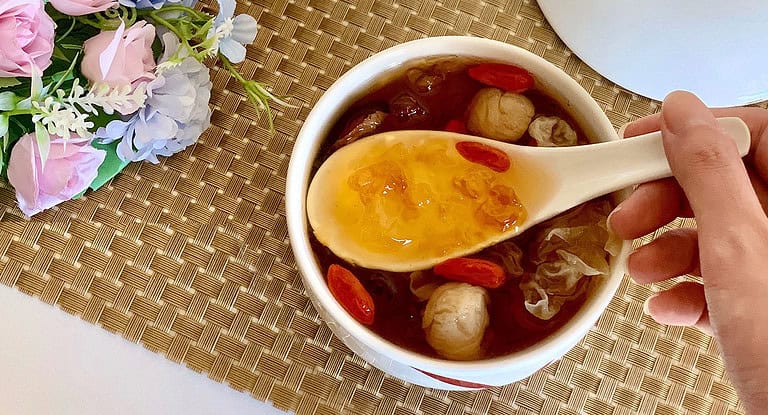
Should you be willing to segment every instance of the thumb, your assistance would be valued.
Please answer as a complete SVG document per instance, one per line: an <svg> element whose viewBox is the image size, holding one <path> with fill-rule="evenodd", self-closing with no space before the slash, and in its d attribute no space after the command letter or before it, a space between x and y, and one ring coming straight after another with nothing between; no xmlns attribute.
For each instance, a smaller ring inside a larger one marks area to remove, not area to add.
<svg viewBox="0 0 768 415"><path fill-rule="evenodd" d="M712 112L693 94L686 92L672 92L663 102L661 128L665 151L673 173L686 195L697 220L701 236L706 237L702 232L707 233L710 228L716 232L726 227L737 228L750 223L760 223L758 219L764 216L756 195L734 141L724 130L720 129Z"/></svg>

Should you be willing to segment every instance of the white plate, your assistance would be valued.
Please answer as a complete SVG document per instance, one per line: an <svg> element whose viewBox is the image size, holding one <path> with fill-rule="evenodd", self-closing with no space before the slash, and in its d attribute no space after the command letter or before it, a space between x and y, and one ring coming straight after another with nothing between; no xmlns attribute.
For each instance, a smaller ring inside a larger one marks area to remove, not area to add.
<svg viewBox="0 0 768 415"><path fill-rule="evenodd" d="M608 79L638 94L659 100L673 90L684 89L697 93L709 106L731 106L748 104L768 99L768 43L766 39L766 28L768 24L768 0L646 0L640 1L618 0L538 0L539 5L550 23L569 48L586 63Z"/></svg>

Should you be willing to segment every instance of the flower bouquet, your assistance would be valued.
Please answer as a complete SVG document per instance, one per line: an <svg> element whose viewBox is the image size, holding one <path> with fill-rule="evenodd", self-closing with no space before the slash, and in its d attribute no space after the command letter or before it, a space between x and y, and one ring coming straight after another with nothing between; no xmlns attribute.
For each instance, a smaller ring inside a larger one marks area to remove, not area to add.
<svg viewBox="0 0 768 415"><path fill-rule="evenodd" d="M194 8L195 0L0 0L0 167L0 176L14 187L19 208L25 215L30 216L105 184L132 161L159 162L158 157L172 155L195 143L210 123L209 101L212 87L208 69L203 63L207 58L218 57L225 69L242 84L251 102L258 108L266 111L271 125L270 100L283 103L258 82L245 79L233 65L245 59L246 47L256 38L257 24L253 17L245 15L234 16L235 0L219 0L219 14L214 16Z"/></svg>

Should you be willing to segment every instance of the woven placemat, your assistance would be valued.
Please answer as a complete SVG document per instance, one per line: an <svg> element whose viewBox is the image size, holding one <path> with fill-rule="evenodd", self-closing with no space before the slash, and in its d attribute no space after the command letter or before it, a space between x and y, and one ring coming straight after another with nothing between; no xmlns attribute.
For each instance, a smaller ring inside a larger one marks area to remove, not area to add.
<svg viewBox="0 0 768 415"><path fill-rule="evenodd" d="M226 71L213 68L213 124L197 145L158 164L133 163L107 187L26 221L15 207L12 191L0 189L0 202L4 207L0 224L0 282L36 297L239 390L299 414L632 414L730 414L743 413L721 362L715 342L697 330L660 326L642 313L642 302L653 290L625 280L607 311L586 338L563 358L524 381L480 392L443 392L411 385L383 374L351 353L320 319L304 292L288 242L283 198L286 172L295 136L316 100L344 71L379 50L416 38L450 34L468 34L505 41L541 55L573 76L599 102L616 126L659 110L658 104L614 86L580 61L559 40L532 0L469 0L260 0L240 2L238 12L256 16L261 29L241 68L245 75L272 85L276 94L288 96L297 108L276 107L275 133L270 133L267 122L244 101L244 92Z"/></svg>

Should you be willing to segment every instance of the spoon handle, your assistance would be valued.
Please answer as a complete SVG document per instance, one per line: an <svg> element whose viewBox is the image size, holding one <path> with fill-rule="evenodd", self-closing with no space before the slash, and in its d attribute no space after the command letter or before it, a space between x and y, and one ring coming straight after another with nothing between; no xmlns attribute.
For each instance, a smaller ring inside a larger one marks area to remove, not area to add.
<svg viewBox="0 0 768 415"><path fill-rule="evenodd" d="M569 152L558 153L552 152L550 162L555 162L563 173L559 179L562 186L558 201L553 201L555 206L574 206L585 201L637 184L668 177L672 175L663 147L661 131L621 140L601 143L593 145L567 148ZM735 140L740 156L746 155L750 147L750 132L746 124L738 117L717 118L719 125Z"/></svg>

